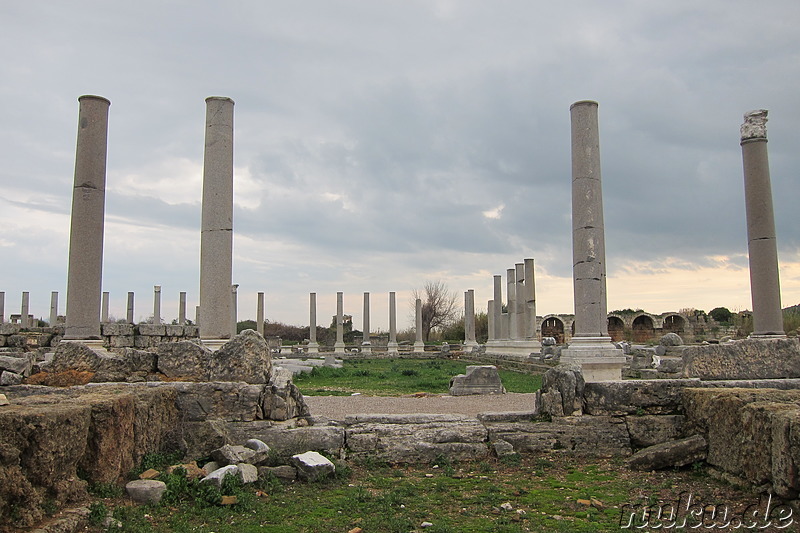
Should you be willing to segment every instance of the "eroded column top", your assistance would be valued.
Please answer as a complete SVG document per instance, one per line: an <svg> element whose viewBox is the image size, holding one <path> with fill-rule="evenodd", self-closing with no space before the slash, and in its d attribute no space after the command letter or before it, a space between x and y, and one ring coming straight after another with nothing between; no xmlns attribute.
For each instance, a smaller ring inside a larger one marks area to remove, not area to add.
<svg viewBox="0 0 800 533"><path fill-rule="evenodd" d="M766 130L766 126L768 110L762 109L755 110L744 113L744 122L740 128L741 140L742 142L753 139L766 139L767 135Z"/></svg>

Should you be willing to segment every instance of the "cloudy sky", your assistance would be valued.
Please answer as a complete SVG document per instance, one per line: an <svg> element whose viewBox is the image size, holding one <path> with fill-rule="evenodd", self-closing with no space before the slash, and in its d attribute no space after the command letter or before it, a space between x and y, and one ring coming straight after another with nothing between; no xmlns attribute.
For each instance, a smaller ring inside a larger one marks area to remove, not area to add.
<svg viewBox="0 0 800 533"><path fill-rule="evenodd" d="M387 291L397 291L401 329L410 315L410 291L428 280L443 280L460 295L474 288L479 309L491 297L492 277L528 257L536 258L537 313L572 313L569 105L578 100L598 100L605 211L609 309L640 308L657 313L688 307L748 309L750 302L739 125L746 110L769 109L768 135L784 306L800 303L800 231L795 210L800 193L800 97L800 4L795 0L753 1L719 0L534 2L530 1L238 1L34 2L9 0L0 4L0 95L5 103L0 132L0 290L6 293L6 315L18 310L23 289L31 292L32 313L47 317L51 290L60 292L63 313L79 95L98 94L110 100L103 290L111 292L111 314L123 317L127 290L137 292L137 319L152 313L152 286L163 285L165 319L177 317L178 292L186 290L192 310L198 299L200 214L206 96L229 96L235 103L235 205L234 282L240 284L239 317L254 318L257 291L265 291L268 319L307 325L309 292L316 291L321 325L335 312L335 292L345 292L345 311L360 325L362 292L371 292L373 330L387 329Z"/></svg>

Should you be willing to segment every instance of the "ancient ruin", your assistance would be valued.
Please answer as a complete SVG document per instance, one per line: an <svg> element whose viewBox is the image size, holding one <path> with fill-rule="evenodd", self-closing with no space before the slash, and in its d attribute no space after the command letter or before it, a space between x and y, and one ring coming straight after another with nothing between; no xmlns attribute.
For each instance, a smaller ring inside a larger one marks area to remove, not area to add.
<svg viewBox="0 0 800 533"><path fill-rule="evenodd" d="M572 105L573 272L575 315L537 315L533 258L507 269L505 307L502 275L493 276L493 299L488 302L488 341L482 347L476 338L474 290L464 291L464 343L427 351L422 336L422 300L415 299L415 344L401 347L397 341L396 293L389 292L389 335L385 345L371 340L369 291L363 293L363 339L358 346L345 345L343 292L336 293L335 344L324 347L317 342L317 293L309 293L309 342L293 349L294 359L280 358L280 340L265 339L264 293L258 293L256 329L237 334L237 285L231 283L233 100L220 97L207 98L201 244L199 325L186 319L186 292L180 292L177 324L163 321L160 285L154 285L152 322L134 324L134 293L127 293L126 321L109 322L109 292L101 293L105 173L108 99L83 95L80 106L65 321L58 314L58 292L51 292L48 326L41 326L29 307L29 292L23 290L20 311L6 318L5 292L0 292L0 473L0 526L8 524L8 509L18 509L14 526L31 526L41 519L44 494L60 507L85 498L87 483L120 483L146 453L166 450L182 452L185 463L179 466L213 485L234 474L245 484L270 474L285 480L314 480L332 473L334 465L319 452L345 459L372 458L397 463L476 460L520 454L565 453L577 455L623 457L631 469L676 468L703 461L716 475L740 484L764 487L784 500L800 499L800 454L796 445L800 420L800 344L783 333L772 198L766 147L766 110L747 113L741 131L747 209L754 333L747 340L733 340L739 331L702 315L673 312L656 315L637 309L609 313L606 307L606 266L596 102L582 101ZM450 382L450 396L505 393L495 363L543 374L542 385L525 412L480 413L477 417L451 414L351 414L335 420L312 414L291 376L318 366L340 367L347 357L395 357L400 355L461 358L473 364ZM161 481L142 479L126 484L129 496L137 502L158 502L165 489ZM266 466L265 458L275 453L288 458L282 465ZM190 460L205 456L214 458L202 467Z"/></svg>

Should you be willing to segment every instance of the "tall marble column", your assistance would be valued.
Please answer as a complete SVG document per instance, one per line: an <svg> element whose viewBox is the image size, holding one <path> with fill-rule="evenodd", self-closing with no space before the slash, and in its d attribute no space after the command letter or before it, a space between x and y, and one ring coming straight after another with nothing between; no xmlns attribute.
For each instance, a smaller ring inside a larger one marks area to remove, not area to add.
<svg viewBox="0 0 800 533"><path fill-rule="evenodd" d="M337 292L337 303L336 326L336 340L334 346L334 352L341 353L345 352L345 345L343 339L343 292Z"/></svg>
<svg viewBox="0 0 800 533"><path fill-rule="evenodd" d="M525 340L527 331L526 320L527 296L525 290L524 263L516 263L515 267L516 285L515 283L516 305L516 322L517 340Z"/></svg>
<svg viewBox="0 0 800 533"><path fill-rule="evenodd" d="M222 97L208 97L206 101L207 112L206 117L202 204L200 286L200 301L201 315L200 334L202 339L230 339L233 233L233 99Z"/></svg>
<svg viewBox="0 0 800 533"><path fill-rule="evenodd" d="M161 285L154 285L154 299L153 324L157 325L162 323L161 312Z"/></svg>
<svg viewBox="0 0 800 533"><path fill-rule="evenodd" d="M57 324L58 312L58 291L52 291L51 294L50 315L49 320L49 326L54 328ZM103 294L108 294L107 292Z"/></svg>
<svg viewBox="0 0 800 533"><path fill-rule="evenodd" d="M470 289L465 292L465 311L464 315L465 325L465 347L475 348L479 345L476 341L475 322L474 289Z"/></svg>
<svg viewBox="0 0 800 533"><path fill-rule="evenodd" d="M260 335L264 336L264 292L257 292L257 312L256 325L257 331Z"/></svg>
<svg viewBox="0 0 800 533"><path fill-rule="evenodd" d="M29 307L29 292L22 292L21 311L21 325L22 329L27 329L31 327L29 315L30 314Z"/></svg>
<svg viewBox="0 0 800 533"><path fill-rule="evenodd" d="M101 310L101 324L109 322L110 295L110 293L106 291L102 291Z"/></svg>
<svg viewBox="0 0 800 533"><path fill-rule="evenodd" d="M387 347L387 350L390 355L395 355L399 353L397 340L396 307L396 292L389 292L389 339Z"/></svg>
<svg viewBox="0 0 800 533"><path fill-rule="evenodd" d="M317 324L316 293L311 291L309 300L310 304L309 327L309 336L308 353L319 353L319 345L317 341Z"/></svg>
<svg viewBox="0 0 800 533"><path fill-rule="evenodd" d="M418 297L415 302L415 334L416 338L413 349L414 353L424 353L424 345L422 327L422 301Z"/></svg>
<svg viewBox="0 0 800 533"><path fill-rule="evenodd" d="M71 218L66 311L66 322L64 339L73 340L100 339L100 322L106 171L109 100L98 96L84 95L79 98L79 118Z"/></svg>
<svg viewBox="0 0 800 533"><path fill-rule="evenodd" d="M781 305L778 257L768 156L766 126L768 110L755 110L744 114L744 122L741 128L741 144L743 161L751 292L753 311L753 337L758 338L784 337L783 320Z"/></svg>
<svg viewBox="0 0 800 533"><path fill-rule="evenodd" d="M134 324L134 292L127 292L126 320L130 324Z"/></svg>
<svg viewBox="0 0 800 533"><path fill-rule="evenodd" d="M5 300L5 292L3 291L4 292L0 292L0 324L1 324L5 323L5 314L4 310Z"/></svg>
<svg viewBox="0 0 800 533"><path fill-rule="evenodd" d="M187 292L179 292L179 302L178 323L182 326L186 325L186 320Z"/></svg>
<svg viewBox="0 0 800 533"><path fill-rule="evenodd" d="M524 261L524 271L525 317L525 326L524 335L526 339L534 340L537 339L536 324L536 294L535 289L534 258L526 258Z"/></svg>
<svg viewBox="0 0 800 533"><path fill-rule="evenodd" d="M516 269L512 268L506 270L507 300L507 327L508 339L515 340L518 338L517 327L518 323L516 317L517 308L516 301Z"/></svg>
<svg viewBox="0 0 800 533"><path fill-rule="evenodd" d="M573 272L575 317L575 333L567 349L562 351L562 361L581 364L585 381L603 381L621 378L621 367L625 360L622 352L614 347L607 333L606 300L606 271L602 191L599 144L598 103L591 101L579 101L571 106L572 170Z"/></svg>
<svg viewBox="0 0 800 533"><path fill-rule="evenodd" d="M370 310L369 293L364 291L363 300L363 326L362 352L365 353L371 353L370 330Z"/></svg>
<svg viewBox="0 0 800 533"><path fill-rule="evenodd" d="M507 328L504 328L504 319L502 311L502 275L493 275L493 286L494 306L493 310L494 318L494 322L495 340L498 340L507 338Z"/></svg>

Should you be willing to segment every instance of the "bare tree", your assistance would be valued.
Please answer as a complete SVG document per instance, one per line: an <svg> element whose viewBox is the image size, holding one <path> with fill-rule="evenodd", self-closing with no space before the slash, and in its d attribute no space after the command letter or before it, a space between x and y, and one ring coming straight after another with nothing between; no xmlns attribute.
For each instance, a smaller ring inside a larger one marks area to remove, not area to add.
<svg viewBox="0 0 800 533"><path fill-rule="evenodd" d="M440 280L426 282L422 290L414 289L412 292L412 303L419 299L422 301L422 336L424 341L428 341L432 330L439 327L445 326L454 320L458 311L457 298L456 293L449 290L445 282Z"/></svg>

